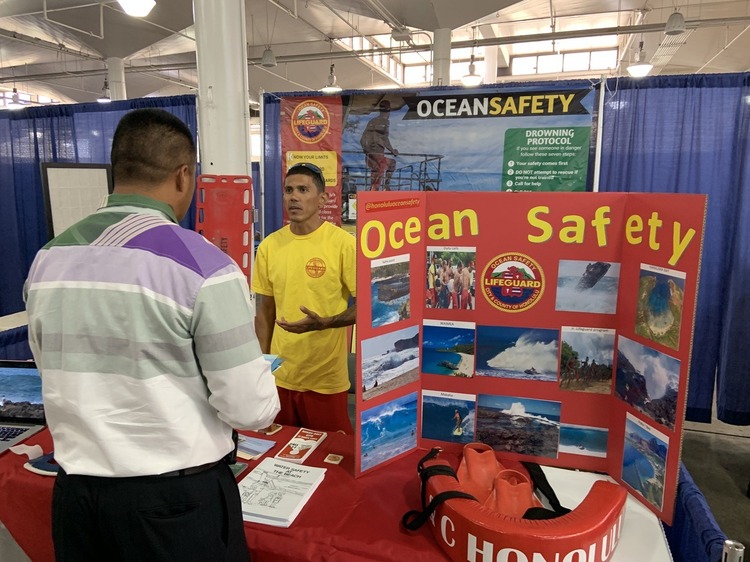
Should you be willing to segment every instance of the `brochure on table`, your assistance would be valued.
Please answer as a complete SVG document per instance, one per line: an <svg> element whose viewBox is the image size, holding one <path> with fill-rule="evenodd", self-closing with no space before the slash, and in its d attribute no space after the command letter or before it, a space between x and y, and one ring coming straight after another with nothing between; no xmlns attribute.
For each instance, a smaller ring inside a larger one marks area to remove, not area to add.
<svg viewBox="0 0 750 562"><path fill-rule="evenodd" d="M460 451L467 442L486 442L508 458L609 473L667 523L671 522L675 498L697 293L706 199L702 195L605 193L360 193L358 225L357 374L356 474L368 471L419 446Z"/></svg>

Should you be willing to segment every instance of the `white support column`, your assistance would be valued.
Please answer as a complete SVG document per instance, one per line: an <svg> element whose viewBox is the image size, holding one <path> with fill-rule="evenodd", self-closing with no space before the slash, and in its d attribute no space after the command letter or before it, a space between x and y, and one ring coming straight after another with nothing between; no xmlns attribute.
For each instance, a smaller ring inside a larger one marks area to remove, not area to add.
<svg viewBox="0 0 750 562"><path fill-rule="evenodd" d="M495 46L486 46L484 49L484 77L483 84L493 84L497 82L497 56L499 47Z"/></svg>
<svg viewBox="0 0 750 562"><path fill-rule="evenodd" d="M433 76L432 85L442 85L446 86L450 85L451 44L451 29L447 28L442 28L434 31L433 46Z"/></svg>
<svg viewBox="0 0 750 562"><path fill-rule="evenodd" d="M245 24L245 0L194 0L194 12L198 82L198 114L199 141L202 173L232 175L250 175L249 104L246 35Z"/></svg>
<svg viewBox="0 0 750 562"><path fill-rule="evenodd" d="M106 59L107 71L107 79L110 92L110 98L113 100L123 100L127 99L125 78L124 65L123 59L118 57L110 57Z"/></svg>

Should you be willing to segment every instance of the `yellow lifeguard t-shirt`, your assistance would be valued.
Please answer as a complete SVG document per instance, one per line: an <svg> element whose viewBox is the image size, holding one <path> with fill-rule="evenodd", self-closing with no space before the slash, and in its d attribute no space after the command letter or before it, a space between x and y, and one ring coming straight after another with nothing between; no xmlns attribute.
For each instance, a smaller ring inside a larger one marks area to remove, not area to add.
<svg viewBox="0 0 750 562"><path fill-rule="evenodd" d="M283 317L289 321L296 321L305 317L299 306L304 306L323 317L335 316L347 309L350 296L356 296L356 244L354 236L326 221L317 229L309 235L294 235L288 225L266 237L258 247L253 273L252 290L262 295L271 296L275 299L277 320ZM349 390L347 362L346 327L295 334L274 326L270 353L279 355L284 361L275 373L277 385L290 390L301 391L312 390L326 395Z"/></svg>

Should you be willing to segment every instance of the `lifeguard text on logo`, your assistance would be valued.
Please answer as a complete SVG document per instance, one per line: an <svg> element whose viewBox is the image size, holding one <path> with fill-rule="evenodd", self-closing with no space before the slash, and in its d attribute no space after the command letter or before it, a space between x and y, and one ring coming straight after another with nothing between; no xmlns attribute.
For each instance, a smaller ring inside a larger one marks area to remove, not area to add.
<svg viewBox="0 0 750 562"><path fill-rule="evenodd" d="M545 286L545 280L543 271L536 261L523 253L511 252L496 256L485 268L482 275L482 292L487 300L497 309L507 312L520 312L528 309L537 303L543 294Z"/></svg>
<svg viewBox="0 0 750 562"><path fill-rule="evenodd" d="M296 138L306 144L313 144L318 142L324 138L330 129L330 116L327 108L324 104L311 100L307 100L298 104L293 111L291 119L291 128Z"/></svg>

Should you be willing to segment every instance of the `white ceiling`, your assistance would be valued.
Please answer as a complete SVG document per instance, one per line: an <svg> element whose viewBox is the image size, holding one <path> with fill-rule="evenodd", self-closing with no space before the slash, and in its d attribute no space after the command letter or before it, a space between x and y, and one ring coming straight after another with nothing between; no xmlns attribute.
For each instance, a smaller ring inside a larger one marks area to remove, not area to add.
<svg viewBox="0 0 750 562"><path fill-rule="evenodd" d="M346 89L390 88L403 86L338 44L335 39L380 35L385 37L384 44L395 55L422 46L418 56L430 62L431 31L442 28L451 28L453 45L464 49L454 52L454 58L465 61L473 45L479 58L497 59L497 80L528 80L533 77L509 77L508 63L515 54L560 51L572 48L568 39L591 35L593 44L617 46L622 64L606 75L623 75L638 43L643 40L646 57L656 64L652 74L676 74L742 72L750 70L750 1L716 0L520 0L245 0L250 92L256 100L258 92L317 90L325 84L330 64L334 62L339 85ZM196 92L197 81L192 0L160 0L147 18L139 19L125 15L116 1L98 2L82 0L0 0L0 91L12 88L69 102L94 101L101 92L108 57L120 57L125 61L128 98ZM676 8L686 17L688 33L670 38L663 33L664 22ZM396 42L388 37L393 29L405 26L413 32L410 44ZM266 46L271 45L279 64L271 69L260 66L260 59ZM569 75L544 75L537 78L554 79Z"/></svg>

